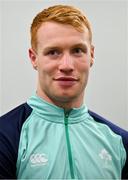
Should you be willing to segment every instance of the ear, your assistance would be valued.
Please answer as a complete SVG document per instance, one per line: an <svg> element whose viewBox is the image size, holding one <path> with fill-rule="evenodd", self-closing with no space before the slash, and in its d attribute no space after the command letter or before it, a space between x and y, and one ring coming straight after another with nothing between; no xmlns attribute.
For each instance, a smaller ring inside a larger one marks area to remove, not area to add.
<svg viewBox="0 0 128 180"><path fill-rule="evenodd" d="M29 50L29 57L31 61L31 63L34 69L37 70L37 56L35 51L31 48Z"/></svg>
<svg viewBox="0 0 128 180"><path fill-rule="evenodd" d="M91 53L90 66L91 68L94 63L94 47L95 46L91 45L91 49L90 52L91 50L90 54Z"/></svg>

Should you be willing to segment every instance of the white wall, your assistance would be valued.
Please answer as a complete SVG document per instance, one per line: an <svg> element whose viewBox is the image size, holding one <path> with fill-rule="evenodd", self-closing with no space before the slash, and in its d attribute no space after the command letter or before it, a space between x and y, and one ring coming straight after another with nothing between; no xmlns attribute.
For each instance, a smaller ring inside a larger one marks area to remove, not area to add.
<svg viewBox="0 0 128 180"><path fill-rule="evenodd" d="M114 1L82 0L64 0L32 0L21 0L17 1L7 0L5 1L0 1L2 8L2 47L0 47L2 54L0 54L2 61L1 67L2 79L0 91L2 95L0 102L2 114L3 114L26 100L36 89L36 74L33 70L30 64L27 51L30 46L29 28L33 18L39 11L50 5L63 3L66 4L74 5L85 11L91 22L93 27L95 51L95 63L91 71L89 84L86 92L85 101L89 108L107 118L118 125L128 130L128 71L128 30L128 5L127 1Z"/></svg>

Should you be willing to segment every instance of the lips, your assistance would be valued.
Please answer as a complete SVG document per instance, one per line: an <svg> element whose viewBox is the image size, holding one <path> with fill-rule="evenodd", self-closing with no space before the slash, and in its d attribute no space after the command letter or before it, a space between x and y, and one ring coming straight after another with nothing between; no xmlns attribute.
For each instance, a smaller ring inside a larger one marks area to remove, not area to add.
<svg viewBox="0 0 128 180"><path fill-rule="evenodd" d="M78 79L73 77L60 77L53 79L58 82L59 85L67 87L72 86L78 81Z"/></svg>
<svg viewBox="0 0 128 180"><path fill-rule="evenodd" d="M59 78L55 78L55 80L60 81L77 81L77 79L73 77L57 77Z"/></svg>

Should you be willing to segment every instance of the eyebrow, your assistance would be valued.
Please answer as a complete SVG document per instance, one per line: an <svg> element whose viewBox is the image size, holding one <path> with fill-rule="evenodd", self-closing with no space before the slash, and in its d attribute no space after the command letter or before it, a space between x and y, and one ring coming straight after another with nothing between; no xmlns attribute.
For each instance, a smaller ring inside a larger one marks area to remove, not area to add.
<svg viewBox="0 0 128 180"><path fill-rule="evenodd" d="M79 47L83 47L81 48L87 49L88 45L87 47L87 44L83 43L79 43L74 45L73 44L72 48Z"/></svg>
<svg viewBox="0 0 128 180"><path fill-rule="evenodd" d="M45 47L44 50L45 51L56 49L62 49L58 46L47 46L49 47Z"/></svg>
<svg viewBox="0 0 128 180"><path fill-rule="evenodd" d="M58 49L56 50L61 49L59 50L64 49L59 45L54 45L56 46L52 45L50 46L48 46L43 49L43 52L46 52L50 50L55 50ZM73 45L72 44L71 49L78 47L82 47L80 48L87 49L88 48L87 44L83 43L78 43Z"/></svg>

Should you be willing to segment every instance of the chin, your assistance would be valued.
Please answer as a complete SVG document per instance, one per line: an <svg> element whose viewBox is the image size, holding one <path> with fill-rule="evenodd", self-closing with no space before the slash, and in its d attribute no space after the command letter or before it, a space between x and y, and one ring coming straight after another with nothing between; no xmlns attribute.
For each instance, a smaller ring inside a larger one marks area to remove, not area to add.
<svg viewBox="0 0 128 180"><path fill-rule="evenodd" d="M68 94L64 94L59 96L57 95L58 96L54 96L57 101L63 102L67 102L67 103L71 101L75 100L79 97L77 95L73 95L69 94L71 95Z"/></svg>

